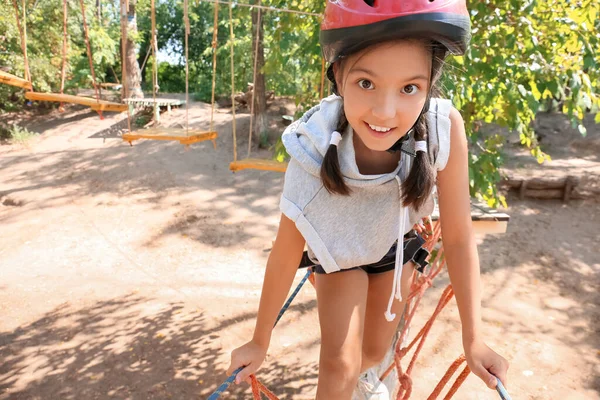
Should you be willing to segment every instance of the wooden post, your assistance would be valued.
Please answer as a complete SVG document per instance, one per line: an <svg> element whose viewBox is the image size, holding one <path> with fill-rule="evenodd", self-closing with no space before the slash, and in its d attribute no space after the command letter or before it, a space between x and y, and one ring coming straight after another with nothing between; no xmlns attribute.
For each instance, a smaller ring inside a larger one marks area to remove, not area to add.
<svg viewBox="0 0 600 400"><path fill-rule="evenodd" d="M527 188L527 182L526 180L522 180L522 182L520 188L519 196L520 200L523 200L525 196L525 192Z"/></svg>
<svg viewBox="0 0 600 400"><path fill-rule="evenodd" d="M574 177L570 176L569 175L566 179L565 184L563 198L563 203L569 203L572 189L573 189L575 181Z"/></svg>

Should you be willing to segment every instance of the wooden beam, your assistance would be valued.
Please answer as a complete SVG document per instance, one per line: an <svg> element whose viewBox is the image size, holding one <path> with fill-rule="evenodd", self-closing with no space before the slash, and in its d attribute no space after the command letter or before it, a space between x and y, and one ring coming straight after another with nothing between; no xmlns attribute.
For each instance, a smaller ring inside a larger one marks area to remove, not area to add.
<svg viewBox="0 0 600 400"><path fill-rule="evenodd" d="M98 111L120 112L122 112L127 111L128 107L126 104L117 104L119 103L109 104L102 103L98 104L95 104L89 107L93 110Z"/></svg>
<svg viewBox="0 0 600 400"><path fill-rule="evenodd" d="M23 88L31 90L32 86L31 82L24 79L11 74L0 70L0 83L2 83L17 87Z"/></svg>
<svg viewBox="0 0 600 400"><path fill-rule="evenodd" d="M98 111L117 111L119 112L127 110L127 105L102 100L98 100L88 97L54 93L28 92L25 95L26 98L33 101L41 101L65 103L77 104L87 106Z"/></svg>
<svg viewBox="0 0 600 400"><path fill-rule="evenodd" d="M247 159L231 162L229 168L233 172L247 169L251 169L269 171L280 172L284 173L286 171L288 163L286 162L279 162L274 160L254 159L251 158Z"/></svg>
<svg viewBox="0 0 600 400"><path fill-rule="evenodd" d="M198 129L191 129L187 131L185 129L177 128L167 128L159 127L130 132L122 135L122 139L130 143L136 140L143 139L167 141L178 141L182 144L187 145L207 140L212 140L215 145L215 140L218 136L217 132L211 131L205 131Z"/></svg>

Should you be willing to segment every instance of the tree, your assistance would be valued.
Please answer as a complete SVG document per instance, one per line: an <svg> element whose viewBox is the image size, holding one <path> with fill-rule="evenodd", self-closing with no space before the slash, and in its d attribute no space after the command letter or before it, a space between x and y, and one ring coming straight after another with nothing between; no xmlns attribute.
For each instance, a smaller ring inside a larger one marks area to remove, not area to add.
<svg viewBox="0 0 600 400"><path fill-rule="evenodd" d="M124 85L123 92L123 97L142 98L144 97L141 87L141 71L137 60L136 47L137 31L136 8L137 0L121 0L121 20L122 34L121 45L125 47L122 50L122 63L125 67L125 73L122 79ZM127 3L129 7L126 8Z"/></svg>

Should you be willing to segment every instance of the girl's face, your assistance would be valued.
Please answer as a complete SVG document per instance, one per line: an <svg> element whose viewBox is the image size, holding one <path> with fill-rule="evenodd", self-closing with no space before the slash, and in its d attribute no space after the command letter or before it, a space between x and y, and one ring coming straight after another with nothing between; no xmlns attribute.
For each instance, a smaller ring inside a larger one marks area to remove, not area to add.
<svg viewBox="0 0 600 400"><path fill-rule="evenodd" d="M349 123L367 148L377 151L384 151L388 149L412 127L424 106L427 97L431 67L431 52L422 43L407 40L387 43L370 48L349 57L341 66L334 64L334 71L339 92L344 99L344 110Z"/></svg>

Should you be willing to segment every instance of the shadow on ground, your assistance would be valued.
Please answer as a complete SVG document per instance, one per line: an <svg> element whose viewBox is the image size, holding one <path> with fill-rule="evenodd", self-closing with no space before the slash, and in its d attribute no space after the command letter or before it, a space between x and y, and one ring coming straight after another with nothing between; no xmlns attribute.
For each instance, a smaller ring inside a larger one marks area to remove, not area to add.
<svg viewBox="0 0 600 400"><path fill-rule="evenodd" d="M66 303L30 324L22 326L13 332L0 332L0 399L125 399L136 395L146 399L189 398L206 398L225 378L222 362L216 362L223 352L220 347L219 333L236 323L255 318L255 314L239 315L212 325L205 318L202 311L191 311L180 303L162 304L134 294L123 297L99 302L91 306L75 310ZM291 369L275 360L269 360L261 370L261 380L283 399L289 399L313 389L312 378L316 378L317 365L298 363ZM237 399L249 396L249 387L233 387L223 398ZM300 308L316 306L298 304Z"/></svg>

